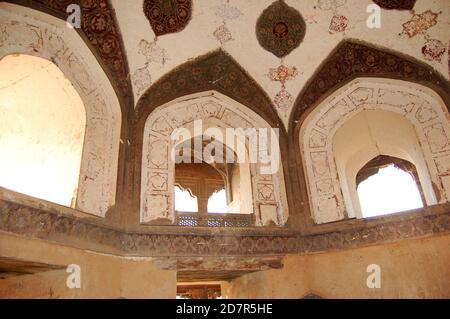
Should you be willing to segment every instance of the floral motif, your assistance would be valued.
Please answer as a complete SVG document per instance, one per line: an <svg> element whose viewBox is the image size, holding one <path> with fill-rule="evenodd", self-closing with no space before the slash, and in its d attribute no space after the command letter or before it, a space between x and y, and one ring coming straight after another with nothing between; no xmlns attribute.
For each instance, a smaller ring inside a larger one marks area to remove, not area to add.
<svg viewBox="0 0 450 319"><path fill-rule="evenodd" d="M214 8L215 15L225 20L231 20L238 19L242 14L242 12L236 7L232 6L227 3L225 4L219 5L215 7Z"/></svg>
<svg viewBox="0 0 450 319"><path fill-rule="evenodd" d="M265 9L257 21L256 30L257 37L259 42L262 47L280 58L285 56L300 45L305 35L306 27L304 20L298 11L280 0L275 2Z"/></svg>
<svg viewBox="0 0 450 319"><path fill-rule="evenodd" d="M143 7L144 12L156 36L164 35L165 34L178 32L184 29L190 21L192 10L192 5L191 0L145 0Z"/></svg>
<svg viewBox="0 0 450 319"><path fill-rule="evenodd" d="M430 28L437 24L437 19L440 13L435 13L430 10L428 10L420 14L415 14L413 11L413 15L410 20L403 24L403 34L407 34L410 39L418 34L423 34Z"/></svg>
<svg viewBox="0 0 450 319"><path fill-rule="evenodd" d="M233 40L232 34L226 26L225 24L222 24L215 30L213 34L214 36L222 45L227 42Z"/></svg>
<svg viewBox="0 0 450 319"><path fill-rule="evenodd" d="M348 18L344 16L340 15L334 15L331 20L329 28L329 32L332 33L336 33L345 31L348 25Z"/></svg>
<svg viewBox="0 0 450 319"><path fill-rule="evenodd" d="M136 90L136 94L139 95L143 92L148 88L149 88L152 82L151 79L151 75L147 67L142 67L144 68L137 69L133 74L132 79L134 86Z"/></svg>
<svg viewBox="0 0 450 319"><path fill-rule="evenodd" d="M293 105L294 101L293 96L287 91L283 88L280 92L277 93L274 99L274 103L277 107L277 108L286 110L287 109L288 109Z"/></svg>
<svg viewBox="0 0 450 319"><path fill-rule="evenodd" d="M425 59L431 61L436 61L441 62L442 57L446 51L446 47L445 46L440 40L434 39L428 39L425 43L425 44L422 48L422 53Z"/></svg>
<svg viewBox="0 0 450 319"><path fill-rule="evenodd" d="M162 65L164 65L167 60L166 50L160 47L155 43L157 42L149 42L143 39L139 42L138 49L138 53L144 55L146 59L147 63L152 62L158 63Z"/></svg>
<svg viewBox="0 0 450 319"><path fill-rule="evenodd" d="M286 82L296 77L298 73L297 68L295 67L290 68L286 66L282 65L281 65L277 68L270 68L270 70L268 76L272 81L276 81L281 83L284 86Z"/></svg>

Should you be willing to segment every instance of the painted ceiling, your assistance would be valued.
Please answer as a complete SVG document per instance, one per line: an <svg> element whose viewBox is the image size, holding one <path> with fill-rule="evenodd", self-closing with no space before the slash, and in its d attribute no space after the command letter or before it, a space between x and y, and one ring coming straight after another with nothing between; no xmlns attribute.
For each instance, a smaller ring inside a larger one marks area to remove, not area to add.
<svg viewBox="0 0 450 319"><path fill-rule="evenodd" d="M134 95L134 106L140 105L147 100L140 97L161 78L185 63L220 49L235 60L242 68L263 90L286 127L296 99L318 70L343 40L359 40L376 47L389 49L424 62L446 78L450 78L450 2L445 0L233 0L32 0L31 5L35 7L44 6L63 18L67 4L73 1L80 4L83 12L82 29L94 49L104 63L105 70L119 90L118 94L127 100L126 104L131 105L130 96ZM381 7L381 28L370 29L367 25L369 15L368 6L376 3ZM12 0L13 3L23 3L19 0Z"/></svg>
<svg viewBox="0 0 450 319"><path fill-rule="evenodd" d="M450 2L443 0L396 1L399 9L381 9L381 29L369 29L366 23L368 16L367 7L374 2L370 0L287 0L283 1L261 0L177 0L151 12L148 7L158 7L158 0L139 1L112 0L126 50L136 104L144 92L160 78L178 66L197 57L220 48L233 57L267 93L276 108L279 115L286 124L296 97L321 64L343 39L357 39L412 56L430 65L447 78L449 74L448 53L450 37ZM284 41L283 35L288 31L290 35L297 32L300 37L287 40L292 44L285 52L280 54L264 47L257 26L265 19L263 25L270 27L262 30L267 46L275 45L277 40ZM274 25L273 34L268 35L271 26L269 19L280 12L267 12L272 6L281 4L293 11L294 20L289 15L282 24ZM151 28L161 16L168 16L172 20L161 25L156 32ZM294 30L295 26L301 28L303 24L295 20L296 12L303 21L306 30ZM404 9L413 5L413 11ZM382 7L385 1L377 0Z"/></svg>

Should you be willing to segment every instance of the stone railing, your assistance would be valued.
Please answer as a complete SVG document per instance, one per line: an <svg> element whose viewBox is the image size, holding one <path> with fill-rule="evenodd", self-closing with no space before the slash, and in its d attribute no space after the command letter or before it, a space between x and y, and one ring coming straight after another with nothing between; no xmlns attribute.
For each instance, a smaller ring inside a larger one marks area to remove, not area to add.
<svg viewBox="0 0 450 319"><path fill-rule="evenodd" d="M176 225L184 227L250 227L254 226L254 215L246 214L205 214L191 213L177 212L176 217Z"/></svg>

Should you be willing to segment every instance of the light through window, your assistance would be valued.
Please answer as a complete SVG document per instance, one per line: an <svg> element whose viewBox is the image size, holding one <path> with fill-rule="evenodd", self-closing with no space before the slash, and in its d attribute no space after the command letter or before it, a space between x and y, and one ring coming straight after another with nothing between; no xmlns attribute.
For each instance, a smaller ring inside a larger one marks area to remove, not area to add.
<svg viewBox="0 0 450 319"><path fill-rule="evenodd" d="M86 116L83 102L75 89L59 68L53 63L42 58L20 54L3 57L0 63L0 186L24 194L67 206L74 206L77 192L86 122Z"/></svg>
<svg viewBox="0 0 450 319"><path fill-rule="evenodd" d="M221 213L223 214L227 212L227 204L226 193L225 189L223 189L219 191L212 194L208 201L208 203L207 207L208 213Z"/></svg>
<svg viewBox="0 0 450 319"><path fill-rule="evenodd" d="M193 196L188 190L180 188L179 186L175 186L175 210L179 212L198 212L198 206L197 197Z"/></svg>
<svg viewBox="0 0 450 319"><path fill-rule="evenodd" d="M357 189L363 216L364 217L370 217L410 210L424 207L419 190L412 176L408 173L396 167L393 164L383 168L380 168L377 174L373 175L364 181L360 183Z"/></svg>

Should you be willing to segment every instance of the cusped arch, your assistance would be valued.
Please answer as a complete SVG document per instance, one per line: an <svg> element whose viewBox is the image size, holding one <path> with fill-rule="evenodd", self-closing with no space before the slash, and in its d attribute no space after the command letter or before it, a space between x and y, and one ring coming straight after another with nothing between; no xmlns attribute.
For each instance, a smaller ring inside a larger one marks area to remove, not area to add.
<svg viewBox="0 0 450 319"><path fill-rule="evenodd" d="M119 146L121 122L121 111L119 102L112 86L92 53L79 36L76 31L67 27L65 22L46 14L25 7L8 5L0 13L0 31L1 37L0 58L12 54L23 54L37 56L51 61L57 65L72 84L82 99L86 110L86 120L85 139L82 157L76 208L85 212L104 217L109 207L113 206L115 201Z"/></svg>
<svg viewBox="0 0 450 319"><path fill-rule="evenodd" d="M413 128L412 134L416 134L418 141L416 148L420 148L418 160L419 172L424 182L429 181L427 189L431 190L426 197L429 205L450 201L450 181L448 175L450 171L450 126L447 107L439 95L428 88L417 84L399 80L372 78L358 78L338 90L331 96L327 98L309 114L303 123L299 136L299 144L302 154L307 186L309 191L311 208L315 222L324 223L343 219L347 217L359 217L350 198L355 197L353 188L348 185L353 183L347 181L345 175L337 169L333 139L339 129L359 113L374 110L379 110L391 112L410 123ZM373 155L366 151L367 160ZM396 152L395 145L391 146L391 151ZM361 167L365 164L364 160L359 163ZM356 166L354 173L358 170Z"/></svg>
<svg viewBox="0 0 450 319"><path fill-rule="evenodd" d="M184 128L194 133L194 137L203 135L206 129L212 128L221 130L229 128L255 128L257 133L260 129L271 130L271 126L260 116L246 107L228 97L213 91L186 96L159 107L147 118L144 131L141 176L141 182L140 219L142 223L164 220L175 221L173 197L174 173L175 164L171 152L175 145L171 134L178 128ZM278 225L284 225L288 216L287 198L285 188L283 166L278 156L279 167L271 173L266 173L260 168L265 164L257 163L250 163L250 176L252 204L248 213L255 213L257 225L266 225L272 222ZM200 120L203 128L199 132L195 132L194 122ZM227 140L219 140L234 151L237 150ZM250 141L247 139L243 142L248 150ZM277 148L270 150L277 153ZM186 140L193 136L189 135Z"/></svg>

